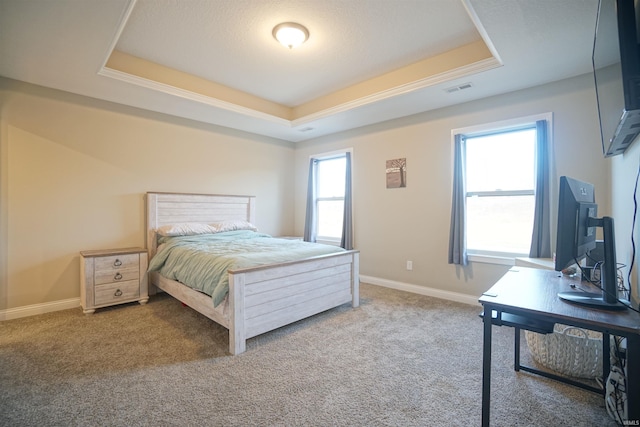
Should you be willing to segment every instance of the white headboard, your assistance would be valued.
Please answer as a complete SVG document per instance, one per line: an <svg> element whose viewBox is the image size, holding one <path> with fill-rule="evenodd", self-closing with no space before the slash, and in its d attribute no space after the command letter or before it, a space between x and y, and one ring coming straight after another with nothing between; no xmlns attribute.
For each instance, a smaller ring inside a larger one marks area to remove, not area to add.
<svg viewBox="0 0 640 427"><path fill-rule="evenodd" d="M155 254L157 242L156 230L163 225L182 223L210 223L232 219L242 219L255 224L255 196L223 195L194 194L182 193L165 193L147 192L146 197L146 215L147 245L150 259Z"/></svg>

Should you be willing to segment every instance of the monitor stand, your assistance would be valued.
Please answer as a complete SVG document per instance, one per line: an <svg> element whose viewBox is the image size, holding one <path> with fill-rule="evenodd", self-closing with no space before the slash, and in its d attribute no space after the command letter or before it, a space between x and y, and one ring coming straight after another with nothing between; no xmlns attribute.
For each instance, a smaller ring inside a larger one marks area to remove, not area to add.
<svg viewBox="0 0 640 427"><path fill-rule="evenodd" d="M629 307L617 300L617 265L615 247L615 236L613 218L604 216L606 217L596 218L589 217L588 222L589 226L603 227L604 253L604 261L601 268L602 292L593 292L571 291L558 293L558 297L566 301L594 308L606 310L623 310Z"/></svg>
<svg viewBox="0 0 640 427"><path fill-rule="evenodd" d="M593 308L597 308L607 310L623 310L627 308L626 305L618 301L612 303L605 301L601 292L586 292L576 291L574 292L564 292L558 293L558 297L566 301L588 306Z"/></svg>

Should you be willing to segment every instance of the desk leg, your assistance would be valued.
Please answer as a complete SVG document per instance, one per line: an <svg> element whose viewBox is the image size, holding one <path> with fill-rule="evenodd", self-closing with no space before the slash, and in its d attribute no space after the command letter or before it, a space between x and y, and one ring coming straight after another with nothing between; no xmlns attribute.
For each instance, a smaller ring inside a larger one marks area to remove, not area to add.
<svg viewBox="0 0 640 427"><path fill-rule="evenodd" d="M605 384L605 392L606 390L606 382L609 376L610 370L611 369L610 364L611 351L610 344L610 334L605 332L602 334L603 344L603 361L602 359L603 365L603 381Z"/></svg>
<svg viewBox="0 0 640 427"><path fill-rule="evenodd" d="M640 422L640 335L634 335L627 336L627 341L626 366L627 370L626 374L627 378L627 393L628 419L630 423L636 423L631 425L638 425Z"/></svg>
<svg viewBox="0 0 640 427"><path fill-rule="evenodd" d="M485 315L483 318L484 325L483 340L483 366L482 389L482 427L488 427L490 424L490 386L491 364L492 332L492 311L491 307L484 306ZM489 312L489 316L485 314Z"/></svg>
<svg viewBox="0 0 640 427"><path fill-rule="evenodd" d="M514 345L514 369L516 372L520 371L520 342L521 332L520 334L521 329L517 327L515 327L515 333L514 331L515 336Z"/></svg>

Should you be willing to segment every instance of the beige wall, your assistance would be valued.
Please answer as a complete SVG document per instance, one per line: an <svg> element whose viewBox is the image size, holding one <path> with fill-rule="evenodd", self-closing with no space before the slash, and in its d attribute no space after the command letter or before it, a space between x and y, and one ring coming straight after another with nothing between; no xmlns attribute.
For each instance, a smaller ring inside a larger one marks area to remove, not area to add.
<svg viewBox="0 0 640 427"><path fill-rule="evenodd" d="M464 269L447 264L451 197L452 129L551 112L554 118L554 155L557 168L553 185L556 193L558 175L568 175L594 183L601 213L610 212L610 201L608 196L610 160L603 158L598 131L593 79L589 74L568 80L392 121L298 144L296 151L296 193L295 206L296 232L302 233L304 221L307 167L309 155L349 147L353 148L354 213L355 245L361 252L361 274L389 281L478 296L506 271L508 267L474 262ZM385 189L385 160L403 157L407 159L407 187L403 189ZM406 271L406 260L413 260L413 271Z"/></svg>
<svg viewBox="0 0 640 427"><path fill-rule="evenodd" d="M617 262L625 265L621 270L625 283L628 283L629 276L628 272L633 256L633 246L631 242L633 223L633 218L635 210L633 201L635 190L636 177L639 171L640 143L637 139L632 146L622 155L612 158L612 209L616 234ZM631 288L635 307L638 307L640 290L637 264L633 266L631 277ZM639 225L636 220L635 230L633 231L636 247L636 252L640 250L638 246L640 240ZM640 197L640 192L636 197Z"/></svg>
<svg viewBox="0 0 640 427"><path fill-rule="evenodd" d="M623 266L620 271L626 284L631 280L632 297L636 308L639 300L638 271L635 265L631 275L629 275L629 268L632 262L633 255L633 246L631 241L635 208L633 199L635 191L636 178L639 169L640 143L636 140L624 154L611 158L611 191L612 215L614 219L615 233L617 251L616 255L618 264ZM619 67L610 67L599 74L599 87L610 88L609 93L617 93L615 86L620 86L620 71ZM610 120L618 120L623 103L622 94L619 92L619 98L613 97L606 99L604 115ZM640 242L637 223L634 231L636 244Z"/></svg>
<svg viewBox="0 0 640 427"><path fill-rule="evenodd" d="M144 192L151 191L239 194L257 195L257 225L261 231L277 235L293 233L293 183L290 170L294 160L293 144L213 126L173 118L7 80L0 80L0 310L79 297L79 250L144 246Z"/></svg>
<svg viewBox="0 0 640 427"><path fill-rule="evenodd" d="M564 174L595 183L601 215L611 213L611 163L622 159L604 159L601 154L592 77L588 74L568 80L404 118L298 144L293 144L120 106L7 80L0 78L0 310L79 297L79 250L144 245L144 208L142 195L147 191L170 191L249 194L257 195L258 228L270 234L303 234L308 155L349 147L354 149L355 242L361 253L361 275L388 281L477 296L505 272L506 267L475 262L464 269L447 264L447 254L451 192L451 129L550 112L554 115L554 149L557 177ZM408 188L387 190L385 186L385 160L406 156L408 168ZM636 173L632 154L624 157L625 173L613 173L614 183ZM633 202L626 197L613 201L614 209L628 211ZM405 269L406 260L413 260L413 272Z"/></svg>
<svg viewBox="0 0 640 427"><path fill-rule="evenodd" d="M611 193L613 206L612 213L616 234L616 254L618 265L624 265L620 270L626 284L631 279L632 296L636 308L638 307L640 290L637 263L639 262L637 252L631 277L628 271L633 257L633 246L631 242L632 232L635 240L635 252L640 251L638 245L640 241L639 225L637 219L634 230L633 218L635 210L633 199L635 191L636 177L639 172L640 165L638 161L640 157L640 143L637 139L632 146L623 154L612 158L612 189ZM636 197L640 197L639 193Z"/></svg>

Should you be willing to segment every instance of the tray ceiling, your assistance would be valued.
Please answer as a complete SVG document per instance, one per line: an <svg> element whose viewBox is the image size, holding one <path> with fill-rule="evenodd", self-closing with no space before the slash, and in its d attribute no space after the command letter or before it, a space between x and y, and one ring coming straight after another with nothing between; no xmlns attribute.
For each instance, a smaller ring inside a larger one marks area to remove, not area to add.
<svg viewBox="0 0 640 427"><path fill-rule="evenodd" d="M562 79L590 71L590 53L597 0L566 0L562 2L515 0L329 0L317 1L283 0L116 0L101 2L4 0L0 5L0 56L8 60L0 63L0 75L105 100L295 142L378 122ZM290 20L307 26L310 40L298 48L289 50L276 42L270 33L275 25Z"/></svg>

